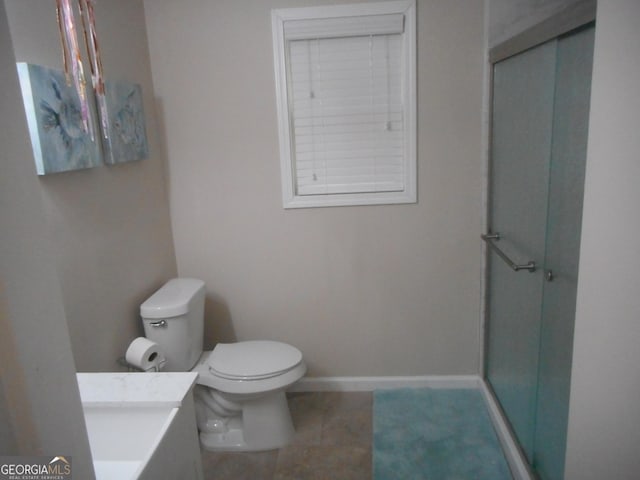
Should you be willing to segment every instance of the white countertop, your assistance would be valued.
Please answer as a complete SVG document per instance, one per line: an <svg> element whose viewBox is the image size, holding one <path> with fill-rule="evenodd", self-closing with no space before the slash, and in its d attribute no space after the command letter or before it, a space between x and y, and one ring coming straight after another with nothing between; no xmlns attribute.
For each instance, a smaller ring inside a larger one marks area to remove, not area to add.
<svg viewBox="0 0 640 480"><path fill-rule="evenodd" d="M178 407L182 405L183 400L195 383L197 378L197 373L189 372L165 372L133 373L112 372L108 373L76 373L82 402L84 406L116 406L124 404L139 406L162 406Z"/></svg>

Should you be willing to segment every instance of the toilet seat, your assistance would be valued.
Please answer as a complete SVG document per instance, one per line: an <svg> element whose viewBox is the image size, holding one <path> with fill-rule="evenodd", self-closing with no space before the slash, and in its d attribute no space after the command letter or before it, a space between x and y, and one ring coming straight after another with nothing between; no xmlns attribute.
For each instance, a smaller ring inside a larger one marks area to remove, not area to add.
<svg viewBox="0 0 640 480"><path fill-rule="evenodd" d="M306 367L304 359L288 370L262 378L249 377L245 379L240 377L232 378L225 378L212 371L209 366L209 361L212 351L205 351L191 371L198 373L197 384L217 390L225 394L254 395L262 395L268 392L286 388L302 378L306 372Z"/></svg>
<svg viewBox="0 0 640 480"><path fill-rule="evenodd" d="M269 341L245 341L228 344L217 344L209 356L207 361L209 372L218 377L230 380L263 380L281 375L299 365L302 361L302 353L297 348L281 342Z"/></svg>

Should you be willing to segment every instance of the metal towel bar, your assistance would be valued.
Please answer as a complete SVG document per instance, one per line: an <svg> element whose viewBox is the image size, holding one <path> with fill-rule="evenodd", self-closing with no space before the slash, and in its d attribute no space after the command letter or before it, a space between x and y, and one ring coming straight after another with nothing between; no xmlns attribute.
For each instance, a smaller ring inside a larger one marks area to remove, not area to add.
<svg viewBox="0 0 640 480"><path fill-rule="evenodd" d="M482 240L484 240L491 249L495 251L502 260L510 266L513 270L517 272L521 270L527 270L531 273L536 270L536 265L534 261L530 261L526 264L517 264L510 259L498 246L494 244L493 240L500 240L500 233L489 233L481 235Z"/></svg>

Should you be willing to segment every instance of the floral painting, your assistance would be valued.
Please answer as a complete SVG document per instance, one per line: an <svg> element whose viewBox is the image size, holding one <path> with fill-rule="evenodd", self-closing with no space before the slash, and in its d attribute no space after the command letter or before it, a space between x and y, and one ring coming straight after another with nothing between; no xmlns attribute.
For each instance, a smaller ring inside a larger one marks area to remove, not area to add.
<svg viewBox="0 0 640 480"><path fill-rule="evenodd" d="M148 148L142 99L142 91L140 85L119 81L105 81L106 114L107 118L105 131L103 133L103 140L107 164L115 164L143 159L148 156Z"/></svg>
<svg viewBox="0 0 640 480"><path fill-rule="evenodd" d="M20 63L17 66L37 172L40 175L99 166L103 161L97 135L92 135L90 129L84 128L79 98L73 85L68 86L63 72L32 64Z"/></svg>

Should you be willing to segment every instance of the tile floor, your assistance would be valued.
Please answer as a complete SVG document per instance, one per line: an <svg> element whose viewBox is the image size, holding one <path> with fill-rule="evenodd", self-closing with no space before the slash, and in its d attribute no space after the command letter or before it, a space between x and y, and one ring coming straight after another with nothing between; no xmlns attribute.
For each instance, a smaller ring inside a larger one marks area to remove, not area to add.
<svg viewBox="0 0 640 480"><path fill-rule="evenodd" d="M372 475L372 392L316 392L312 393L288 393L289 404L296 431L292 444L279 450L251 453L217 453L202 451L204 480L370 480Z"/></svg>

